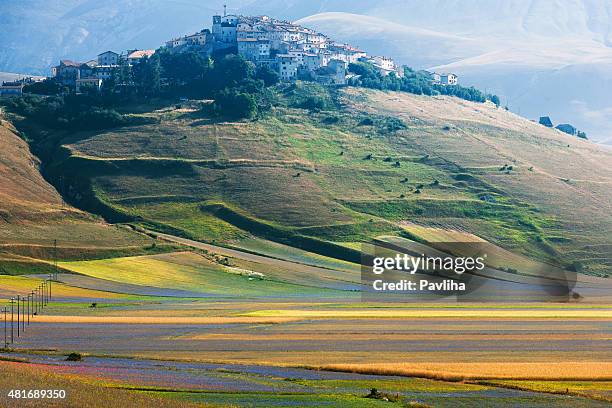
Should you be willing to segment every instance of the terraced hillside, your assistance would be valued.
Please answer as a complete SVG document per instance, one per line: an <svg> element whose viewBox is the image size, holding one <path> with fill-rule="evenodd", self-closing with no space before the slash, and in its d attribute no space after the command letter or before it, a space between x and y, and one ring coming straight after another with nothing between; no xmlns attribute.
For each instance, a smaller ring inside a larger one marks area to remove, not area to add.
<svg viewBox="0 0 612 408"><path fill-rule="evenodd" d="M45 270L50 267L40 260L53 258L55 251L53 244L54 240L60 241L57 256L67 259L78 259L103 256L111 254L141 252L153 242L150 238L127 230L109 225L98 218L92 216L65 203L55 188L41 176L39 160L31 154L27 143L19 137L8 121L0 119L0 274L16 274L25 271L32 272Z"/></svg>
<svg viewBox="0 0 612 408"><path fill-rule="evenodd" d="M135 114L148 117L150 124L67 135L48 170L52 180L63 180L62 192L70 202L116 221L128 221L161 231L204 241L248 248L254 236L347 260L354 260L356 243L381 235L423 236L423 226L470 233L515 252L542 260L557 261L590 274L607 275L612 268L610 236L612 229L612 152L604 147L548 129L489 104L479 104L448 97L433 97L351 88L330 92L304 84L279 88L279 102L268 116L252 122L220 122L200 112L200 105L169 106ZM330 101L328 110L301 109L303 99L314 93Z"/></svg>

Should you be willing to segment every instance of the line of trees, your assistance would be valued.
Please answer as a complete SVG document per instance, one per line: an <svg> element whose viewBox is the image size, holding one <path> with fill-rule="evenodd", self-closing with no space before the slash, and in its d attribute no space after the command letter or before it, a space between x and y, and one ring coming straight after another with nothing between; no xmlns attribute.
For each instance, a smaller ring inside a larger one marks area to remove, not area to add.
<svg viewBox="0 0 612 408"><path fill-rule="evenodd" d="M351 85L383 90L387 90L402 91L422 95L449 95L458 97L469 101L482 102L489 100L499 106L500 101L497 95L486 94L472 87L464 87L457 85L445 85L433 84L431 76L427 71L415 71L407 67L405 68L403 77L398 77L394 72L384 77L373 64L366 62L357 62L349 64L348 71L359 76L351 81Z"/></svg>

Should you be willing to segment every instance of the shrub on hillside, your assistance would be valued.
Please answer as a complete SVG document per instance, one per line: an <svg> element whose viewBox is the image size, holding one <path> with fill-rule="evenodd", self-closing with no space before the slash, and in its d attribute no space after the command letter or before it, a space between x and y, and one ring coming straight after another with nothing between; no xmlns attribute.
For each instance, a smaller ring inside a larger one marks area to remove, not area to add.
<svg viewBox="0 0 612 408"><path fill-rule="evenodd" d="M252 94L238 92L234 89L225 89L217 94L215 101L215 111L220 115L234 119L253 119L257 114L257 104L255 99Z"/></svg>
<svg viewBox="0 0 612 408"><path fill-rule="evenodd" d="M305 109L307 109L311 111L318 111L326 109L327 105L326 101L322 97L316 96L311 96L302 102L301 107Z"/></svg>
<svg viewBox="0 0 612 408"><path fill-rule="evenodd" d="M77 115L70 124L71 127L80 129L97 130L120 126L126 123L123 116L116 111L111 109L104 109L94 108L89 110L86 110Z"/></svg>
<svg viewBox="0 0 612 408"><path fill-rule="evenodd" d="M322 119L322 123L330 125L332 124L336 124L340 122L340 117L339 117L335 115L329 115Z"/></svg>
<svg viewBox="0 0 612 408"><path fill-rule="evenodd" d="M333 108L334 104L330 90L330 89L319 84L310 82L295 82L283 88L282 91L287 101L289 106L297 108L307 109L311 111L329 110Z"/></svg>
<svg viewBox="0 0 612 408"><path fill-rule="evenodd" d="M400 119L395 117L385 117L380 120L378 124L379 130L384 133L392 133L397 131L402 130L407 128L406 124Z"/></svg>
<svg viewBox="0 0 612 408"><path fill-rule="evenodd" d="M82 356L80 353L72 352L67 357L65 361L80 361L82 360Z"/></svg>
<svg viewBox="0 0 612 408"><path fill-rule="evenodd" d="M370 118L368 118L366 117L359 122L359 126L370 126L374 125L374 121Z"/></svg>

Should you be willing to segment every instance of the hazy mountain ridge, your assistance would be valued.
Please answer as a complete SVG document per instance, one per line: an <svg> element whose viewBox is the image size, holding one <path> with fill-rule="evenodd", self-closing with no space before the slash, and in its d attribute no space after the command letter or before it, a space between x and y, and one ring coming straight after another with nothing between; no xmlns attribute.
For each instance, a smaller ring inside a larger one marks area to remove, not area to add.
<svg viewBox="0 0 612 408"><path fill-rule="evenodd" d="M250 14L268 14L293 20L311 16L305 20L313 23L338 22L330 34L347 34L363 31L364 36L381 33L409 34L431 40L437 38L442 42L455 41L456 52L464 58L475 50L466 43L481 42L479 51L488 40L503 38L510 38L520 43L527 38L533 40L535 35L544 41L582 38L596 42L609 49L612 43L612 3L602 0L585 0L573 2L548 2L537 0L489 1L476 0L468 1L449 0L400 2L387 0L374 2L337 0L308 2L293 0L262 1L258 0L243 0L230 4L230 12ZM0 70L11 72L41 72L59 58L72 56L76 59L87 58L106 48L118 49L128 47L156 47L173 36L210 26L210 16L222 11L223 1L213 1L203 5L196 0L170 1L118 0L110 4L87 0L29 0L23 1L7 0L0 18L0 26L7 35L0 39ZM440 48L437 59L446 63L453 62L453 55L447 56L444 48ZM357 17L361 25L344 25ZM416 60L403 62L419 66L420 62ZM311 15L331 12L320 16ZM368 17L349 16L355 14Z"/></svg>
<svg viewBox="0 0 612 408"><path fill-rule="evenodd" d="M61 58L84 60L95 57L98 53L108 49L119 51L129 48L156 48L172 37L201 29L210 25L211 16L222 11L222 1L207 2L204 6L201 2L174 0L170 1L120 0L110 3L87 0L57 0L53 1L33 0L20 1L16 0L7 0L3 6L3 12L0 16L0 31L11 34L0 36L0 70L10 72L26 72L37 74L49 75L49 68Z"/></svg>
<svg viewBox="0 0 612 408"><path fill-rule="evenodd" d="M0 84L3 82L9 82L19 80L25 78L31 77L38 78L44 78L41 76L35 76L24 74L9 73L5 72L0 72Z"/></svg>
<svg viewBox="0 0 612 408"><path fill-rule="evenodd" d="M612 133L612 109L608 96L612 90L612 56L611 39L612 3L603 1L549 2L520 0L509 2L461 2L440 0L432 2L406 2L399 4L383 1L366 11L367 15L334 12L315 14L299 21L303 24L365 47L371 52L387 54L414 67L459 73L462 84L475 86L502 95L502 102L515 111L532 119L542 115L550 115L555 123L569 122L586 131L593 140L609 143ZM456 11L461 4L461 13L440 14L442 4ZM416 34L421 27L429 30L426 35Z"/></svg>

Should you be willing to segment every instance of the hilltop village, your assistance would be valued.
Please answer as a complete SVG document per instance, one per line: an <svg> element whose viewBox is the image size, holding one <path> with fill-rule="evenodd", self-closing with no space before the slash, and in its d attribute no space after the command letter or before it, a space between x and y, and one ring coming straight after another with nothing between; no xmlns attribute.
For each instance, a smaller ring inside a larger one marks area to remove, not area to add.
<svg viewBox="0 0 612 408"><path fill-rule="evenodd" d="M134 80L129 78L137 71L146 70L144 62L148 61L154 56L171 54L179 58L168 63L164 68L172 70L180 58L195 54L206 59L224 55L236 55L260 68L274 73L280 81L289 82L298 80L311 81L328 86L356 85L378 89L401 90L417 94L433 95L438 94L453 95L467 100L482 102L489 100L499 106L499 98L494 95L485 95L472 87L466 88L458 86L458 78L456 74L413 70L397 63L390 57L369 55L363 50L352 45L338 42L314 30L267 16L244 16L225 14L212 16L212 28L168 40L157 50L130 49L122 52L105 51L85 63L64 59L51 69L51 79L59 88L41 92L46 94L65 93L85 93L102 90L104 84L107 80L115 91L134 86ZM21 96L29 86L45 78L29 78L3 83L0 87L0 97L10 97ZM560 131L586 139L586 134L567 124L555 126ZM158 75L158 82L168 90L178 85L164 76L164 71L149 76ZM539 119L543 126L552 127L552 122Z"/></svg>
<svg viewBox="0 0 612 408"><path fill-rule="evenodd" d="M325 35L304 27L264 16L215 15L212 20L212 29L204 29L196 33L169 40L163 47L173 53L181 53L194 52L207 57L217 52L235 53L258 66L265 66L277 72L282 81L306 80L315 81L325 85L346 85L355 75L347 72L348 65L357 62L368 62L383 76L394 75L401 78L404 74L404 68L387 56L370 56L365 51L353 46L336 42ZM96 58L86 62L76 62L69 60L62 60L52 71L52 75L61 84L72 88L78 93L83 86L101 88L103 82L113 76L113 71L124 65L132 67L144 58L150 58L156 51L131 49L121 53L107 51L100 54ZM457 85L457 76L449 73L430 73L432 83L442 85Z"/></svg>

